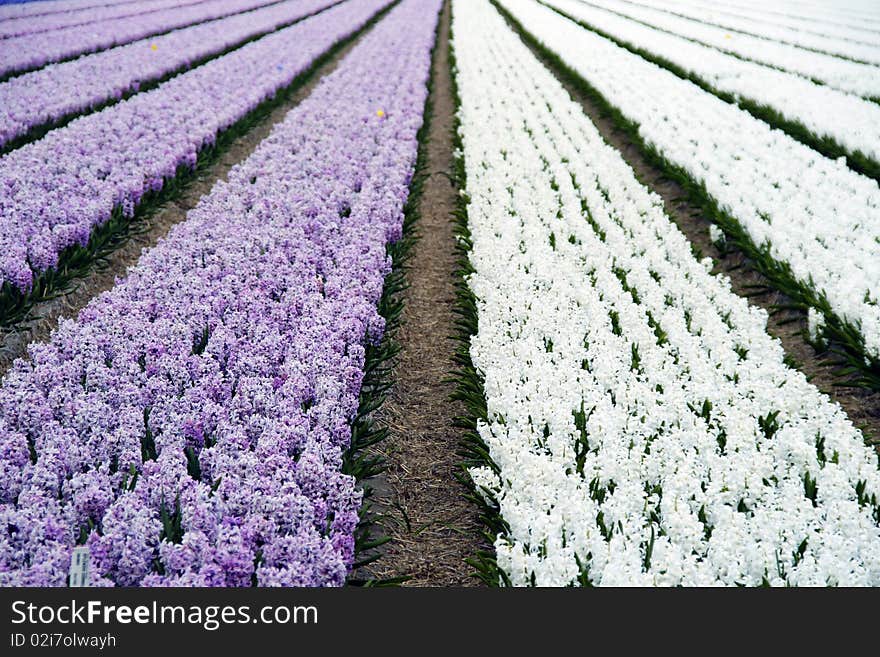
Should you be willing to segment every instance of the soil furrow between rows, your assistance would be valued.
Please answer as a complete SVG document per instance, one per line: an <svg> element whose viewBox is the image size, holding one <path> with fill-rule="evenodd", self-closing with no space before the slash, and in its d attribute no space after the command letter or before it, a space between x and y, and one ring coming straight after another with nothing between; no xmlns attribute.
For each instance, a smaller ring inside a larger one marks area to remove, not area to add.
<svg viewBox="0 0 880 657"><path fill-rule="evenodd" d="M434 54L431 94L429 101L430 123L426 143L426 175L415 226L416 237L407 266L408 289L403 293L403 314L397 340L401 347L393 371L394 387L375 419L378 425L388 428L388 437L376 448L387 464L384 473L371 481L373 507L391 541L382 546L383 556L365 569L376 580L406 577L405 586L478 586L473 567L465 562L485 548L477 509L464 497L468 491L455 477L462 472L460 450L463 431L454 426L454 417L465 412L462 404L449 400L456 387L448 378L457 370L453 358L456 250L453 230L457 191L452 183L454 106L449 56L450 1L444 6Z"/></svg>

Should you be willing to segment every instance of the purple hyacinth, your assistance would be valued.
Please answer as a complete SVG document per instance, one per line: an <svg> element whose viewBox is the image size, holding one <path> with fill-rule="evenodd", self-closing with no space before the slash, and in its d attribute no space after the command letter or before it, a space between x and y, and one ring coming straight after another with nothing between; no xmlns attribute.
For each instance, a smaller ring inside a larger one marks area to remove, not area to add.
<svg viewBox="0 0 880 657"><path fill-rule="evenodd" d="M17 0L0 0L0 20L30 16L42 16L52 14L61 14L105 6L125 4L137 1L138 0L42 0L38 2L24 3Z"/></svg>
<svg viewBox="0 0 880 657"><path fill-rule="evenodd" d="M390 265L385 245L400 236L404 206L415 163L440 0L405 0L388 14L243 163L237 166L112 289L93 300L75 320L62 321L49 342L31 345L29 360L17 360L0 389L0 528L0 585L64 585L72 549L83 542L91 549L94 585L326 586L343 584L354 557L354 536L362 494L342 466L359 400L367 344L381 340L384 325L376 309Z"/></svg>
<svg viewBox="0 0 880 657"><path fill-rule="evenodd" d="M253 37L260 35L334 4L339 0L288 0L279 4L203 23L61 63L51 65L0 83L0 147L26 134L33 128L83 112L138 90L145 83L156 80Z"/></svg>
<svg viewBox="0 0 880 657"><path fill-rule="evenodd" d="M108 221L116 207L129 217L146 192L157 190L181 168L193 168L200 150L214 143L218 132L228 128L293 81L330 47L357 30L391 0L350 0L316 16L265 37L167 81L155 89L76 121L0 158L0 272L0 283L8 281L24 292L31 287L34 274L56 266L59 254L68 247L86 244L93 229Z"/></svg>
<svg viewBox="0 0 880 657"><path fill-rule="evenodd" d="M206 0L144 0L135 4L96 7L75 11L36 16L10 18L0 23L0 38L32 34L69 27L89 24L136 15L145 18L144 14L176 8L205 1Z"/></svg>
<svg viewBox="0 0 880 657"><path fill-rule="evenodd" d="M0 48L0 77L40 67L50 63L124 44L156 34L256 8L278 0L207 0L194 4L143 15L130 16L103 21L96 24L85 24L4 39Z"/></svg>

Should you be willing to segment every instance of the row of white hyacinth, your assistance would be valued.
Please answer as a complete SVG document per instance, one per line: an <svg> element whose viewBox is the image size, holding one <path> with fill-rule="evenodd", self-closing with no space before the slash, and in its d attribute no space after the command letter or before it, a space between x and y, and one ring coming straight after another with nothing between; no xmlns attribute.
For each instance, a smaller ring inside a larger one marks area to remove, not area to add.
<svg viewBox="0 0 880 657"><path fill-rule="evenodd" d="M639 135L673 164L685 169L693 180L703 184L718 206L736 219L756 245L769 245L770 258L790 266L793 277L816 292L824 294L835 314L861 331L865 352L876 359L880 354L880 189L876 181L851 171L843 161L831 160L714 95L569 20L548 7L531 0L500 0L500 4L531 34L564 61L628 119L639 126Z"/></svg>
<svg viewBox="0 0 880 657"><path fill-rule="evenodd" d="M809 51L792 45L781 43L691 20L652 8L616 0L589 0L590 4L608 9L656 27L752 61L758 62L805 76L837 89L869 98L880 98L880 68L869 64L856 62L821 53Z"/></svg>
<svg viewBox="0 0 880 657"><path fill-rule="evenodd" d="M500 474L487 466L470 470L475 484L495 499L510 530L495 541L498 565L514 585L641 585L880 584L880 477L877 460L840 408L783 362L783 349L765 332L766 315L731 292L728 279L709 275L710 261L695 260L688 242L663 212L661 200L642 186L552 75L535 59L486 0L454 0L453 41L461 106L458 113L467 181L467 215L472 238L470 286L477 300L478 330L471 343L471 360L484 377L488 418L477 427Z"/></svg>
<svg viewBox="0 0 880 657"><path fill-rule="evenodd" d="M849 6L840 0L830 0L826 3L806 2L795 0L729 0L728 5L732 8L749 10L762 13L774 20L782 19L802 25L804 24L840 26L870 32L880 32L880 15L874 0L866 0L867 7L860 8Z"/></svg>
<svg viewBox="0 0 880 657"><path fill-rule="evenodd" d="M790 20L798 20L805 22L846 26L867 31L880 31L880 12L875 0L865 0L860 3L848 3L842 0L827 0L823 2L804 2L800 0L730 0L729 5L765 12L775 17L782 16Z"/></svg>
<svg viewBox="0 0 880 657"><path fill-rule="evenodd" d="M818 137L832 138L851 153L858 151L876 160L880 160L880 105L857 96L845 93L824 85L819 85L807 78L741 59L704 45L651 27L578 0L544 0L545 4L556 8L575 19L627 45L641 49L668 61L702 80L715 90L774 109L786 119L801 124Z"/></svg>
<svg viewBox="0 0 880 657"><path fill-rule="evenodd" d="M880 31L875 23L873 30L864 20L839 11L826 11L800 3L796 7L784 2L763 0L752 3L733 0L725 3L721 10L725 14L730 14L749 19L761 25L772 25L810 34L821 35L863 43L876 44L880 43ZM694 0L690 4L706 8L719 9L719 5L708 0Z"/></svg>
<svg viewBox="0 0 880 657"><path fill-rule="evenodd" d="M764 19L741 14L720 4L709 5L699 0L636 0L636 4L640 4L655 7L687 18L766 39L872 64L880 64L880 48L865 40L871 37L852 30L847 31L843 37L831 33L836 31L831 26L823 35L778 25Z"/></svg>

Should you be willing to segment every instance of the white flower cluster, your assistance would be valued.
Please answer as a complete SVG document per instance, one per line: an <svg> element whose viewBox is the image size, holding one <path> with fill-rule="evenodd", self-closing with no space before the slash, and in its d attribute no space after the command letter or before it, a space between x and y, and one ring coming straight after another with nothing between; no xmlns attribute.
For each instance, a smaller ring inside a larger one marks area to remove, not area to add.
<svg viewBox="0 0 880 657"><path fill-rule="evenodd" d="M609 147L564 89L513 34L487 0L456 0L453 5L453 29L461 107L459 113L467 180L472 273L467 282L476 296L479 327L469 350L476 368L484 375L488 414L478 429L500 474L485 466L471 471L474 482L497 500L510 530L495 542L498 563L514 585L639 585L880 584L880 474L877 460L843 412L796 371L783 365L783 348L765 332L766 314L732 293L727 278L713 276L692 256L689 243L664 213L660 199L640 185L618 152Z"/></svg>
<svg viewBox="0 0 880 657"><path fill-rule="evenodd" d="M880 14L875 14L873 31L870 23L866 23L863 19L836 10L842 8L838 1L825 8L801 4L793 5L780 0L772 1L747 2L735 1L726 3L725 12L745 18L749 18L764 25L774 25L810 34L817 34L855 42L877 44L880 25L875 24L880 20ZM711 7L706 0L700 6Z"/></svg>
<svg viewBox="0 0 880 657"><path fill-rule="evenodd" d="M880 188L875 181L849 170L844 163L826 158L742 110L605 39L533 0L501 0L501 4L532 34L569 65L638 128L642 138L657 149L668 161L685 169L693 179L702 184L718 206L737 220L756 245L768 245L770 258L789 266L794 279L825 295L834 312L860 330L867 354L880 358L880 307L877 296L880 289Z"/></svg>
<svg viewBox="0 0 880 657"><path fill-rule="evenodd" d="M824 336L825 319L823 315L813 308L809 308L807 314L807 332L810 340L819 345L823 345L825 341Z"/></svg>
<svg viewBox="0 0 880 657"><path fill-rule="evenodd" d="M872 31L880 31L880 13L874 0L866 0L866 6L861 9L846 5L853 5L840 0L833 0L827 3L819 4L812 3L807 4L798 0L730 0L729 5L738 9L744 8L760 12L776 21L784 19L798 25L818 23L822 26L843 27L859 30L862 34Z"/></svg>
<svg viewBox="0 0 880 657"><path fill-rule="evenodd" d="M774 109L787 120L799 122L816 136L832 138L850 152L859 151L880 162L880 104L814 82L804 77L738 58L697 42L659 30L609 11L575 0L545 0L545 4L555 7L572 17L614 38L663 58L702 80L715 90Z"/></svg>
<svg viewBox="0 0 880 657"><path fill-rule="evenodd" d="M665 12L631 3L614 0L589 0L590 4L612 10L631 18L746 59L762 63L810 78L837 89L871 98L880 98L880 68L869 64L856 62L790 45L769 40L684 18Z"/></svg>
<svg viewBox="0 0 880 657"><path fill-rule="evenodd" d="M638 0L638 4L653 6L684 17L727 29L770 40L872 64L880 64L880 50L876 46L859 40L859 35L852 30L846 31L842 34L832 35L834 28L829 28L829 33L818 34L775 24L753 14L744 16L722 5L709 5L699 0ZM820 24L815 29L823 29ZM863 32L861 38L866 38Z"/></svg>

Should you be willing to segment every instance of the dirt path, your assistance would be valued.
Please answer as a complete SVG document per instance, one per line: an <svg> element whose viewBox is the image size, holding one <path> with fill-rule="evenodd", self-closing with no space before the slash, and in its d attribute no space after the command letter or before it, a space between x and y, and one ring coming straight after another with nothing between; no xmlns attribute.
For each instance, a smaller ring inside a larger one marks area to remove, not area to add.
<svg viewBox="0 0 880 657"><path fill-rule="evenodd" d="M565 75L556 75L564 87L597 127L604 140L618 150L635 172L640 181L661 196L667 213L691 242L706 256L710 256L715 262L714 272L727 274L732 283L732 289L736 294L748 298L749 302L770 312L776 306L784 306L790 303L788 297L773 288L771 283L753 267L749 259L736 249L723 254L712 242L709 235L710 222L704 218L702 209L688 200L686 191L676 182L666 177L662 171L649 162L640 149L594 101L565 79ZM806 312L787 310L769 316L767 327L769 333L780 340L786 352L793 360L798 369L811 378L811 382L841 405L855 425L862 428L868 440L880 444L880 393L841 385L845 380L838 375L840 367L833 359L819 355L803 337L806 326ZM536 49L526 42L533 54L550 70L558 73L553 64Z"/></svg>
<svg viewBox="0 0 880 657"><path fill-rule="evenodd" d="M129 236L120 246L104 258L96 260L88 275L76 282L71 290L48 301L36 304L30 313L30 317L7 332L0 332L0 378L5 373L15 359L26 355L27 344L48 339L61 317L74 317L92 298L113 287L116 278L124 276L128 268L136 264L143 250L155 246L171 227L184 219L188 211L196 206L201 197L209 192L218 180L225 180L232 167L249 157L261 141L268 136L275 124L283 120L287 113L307 97L323 76L330 73L363 36L364 32L342 48L327 62L320 66L299 86L246 132L233 140L205 166L200 166L195 176L183 185L182 190L171 199L146 215L135 219Z"/></svg>
<svg viewBox="0 0 880 657"><path fill-rule="evenodd" d="M373 505L378 513L384 514L383 529L393 539L382 548L385 556L364 569L375 578L410 577L405 586L476 586L480 583L470 575L474 569L463 561L484 547L476 508L463 498L466 489L455 479L462 458L457 454L462 435L453 425L453 417L464 413L463 405L449 400L455 385L444 382L454 371L454 271L456 263L453 217L457 192L447 175L452 171L453 102L449 64L449 37L450 3L445 2L433 62L433 83L429 104L431 115L427 144L427 178L420 203L420 217L406 275L409 288L405 291L402 324L395 338L402 347L394 366L394 387L376 417L377 425L388 427L389 437L378 446L387 463L387 471L370 482L374 489Z"/></svg>

